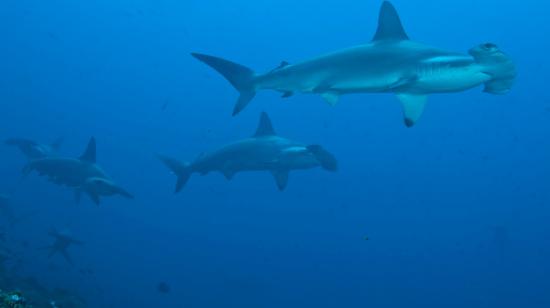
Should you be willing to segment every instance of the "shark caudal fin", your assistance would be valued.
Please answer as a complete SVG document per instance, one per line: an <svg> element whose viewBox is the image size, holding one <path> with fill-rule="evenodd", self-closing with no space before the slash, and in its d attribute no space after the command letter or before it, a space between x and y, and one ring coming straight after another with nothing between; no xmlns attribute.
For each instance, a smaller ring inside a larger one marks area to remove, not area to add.
<svg viewBox="0 0 550 308"><path fill-rule="evenodd" d="M175 189L175 193L180 192L187 182L191 174L192 173L188 163L183 163L175 159L166 156L158 155L158 157L177 177L177 181Z"/></svg>
<svg viewBox="0 0 550 308"><path fill-rule="evenodd" d="M319 162L322 168L326 170L334 172L335 171L337 171L338 167L338 163L334 155L329 152L319 145L309 145L311 146L307 146L307 148L315 157Z"/></svg>
<svg viewBox="0 0 550 308"><path fill-rule="evenodd" d="M233 117L243 110L255 96L254 79L255 74L251 69L236 63L220 58L198 53L192 53L191 55L200 61L206 64L214 69L223 76L239 91L240 95L234 108Z"/></svg>

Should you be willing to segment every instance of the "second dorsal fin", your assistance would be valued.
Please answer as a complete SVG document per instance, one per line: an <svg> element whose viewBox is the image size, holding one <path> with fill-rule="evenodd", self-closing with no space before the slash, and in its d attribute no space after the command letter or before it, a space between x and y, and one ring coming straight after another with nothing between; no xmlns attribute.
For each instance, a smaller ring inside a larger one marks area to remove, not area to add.
<svg viewBox="0 0 550 308"><path fill-rule="evenodd" d="M395 40L408 40L409 38L405 31L403 27L399 16L396 10L392 4L388 1L384 1L380 10L377 31L372 41Z"/></svg>
<svg viewBox="0 0 550 308"><path fill-rule="evenodd" d="M253 137L272 136L276 135L276 133L274 130L270 119L266 112L262 112L261 116L260 117L260 121L256 131Z"/></svg>

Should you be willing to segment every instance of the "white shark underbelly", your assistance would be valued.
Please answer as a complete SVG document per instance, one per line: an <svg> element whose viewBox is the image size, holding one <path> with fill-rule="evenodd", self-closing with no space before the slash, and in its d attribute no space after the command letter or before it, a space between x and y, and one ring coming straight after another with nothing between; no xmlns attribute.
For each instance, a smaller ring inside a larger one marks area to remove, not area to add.
<svg viewBox="0 0 550 308"><path fill-rule="evenodd" d="M466 90L480 85L491 79L490 75L483 72L482 67L472 62L461 65L457 65L450 59L432 59L435 60L443 60L449 62L437 62L425 63L419 66L416 71L417 80L405 92L412 93L420 93L424 94L437 93L456 92Z"/></svg>

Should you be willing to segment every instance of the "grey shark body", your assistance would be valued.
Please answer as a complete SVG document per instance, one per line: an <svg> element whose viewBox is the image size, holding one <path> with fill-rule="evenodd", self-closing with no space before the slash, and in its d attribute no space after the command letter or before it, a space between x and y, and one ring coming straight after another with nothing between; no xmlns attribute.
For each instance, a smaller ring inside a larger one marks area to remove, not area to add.
<svg viewBox="0 0 550 308"><path fill-rule="evenodd" d="M284 190L287 184L289 172L293 170L308 169L320 167L330 171L336 171L337 163L335 157L318 145L307 145L277 136L266 113L262 113L257 131L251 138L244 139L227 145L214 152L203 154L192 163L182 163L174 159L162 156L159 158L179 177L176 186L176 192L181 190L192 173L197 173L205 175L211 172L221 172L229 181L237 172L252 171L268 171L272 173L280 190Z"/></svg>
<svg viewBox="0 0 550 308"><path fill-rule="evenodd" d="M6 140L5 143L7 145L18 147L21 152L30 160L38 159L55 156L57 155L64 139L60 138L58 139L51 144L44 144L36 142L32 140L21 138L12 138Z"/></svg>
<svg viewBox="0 0 550 308"><path fill-rule="evenodd" d="M264 74L257 74L244 66L216 57L195 53L191 54L220 73L241 93L233 113L235 115L245 108L258 90L269 89L281 92L285 98L297 93L307 93L320 94L330 105L335 105L341 95L353 93L392 93L397 94L402 104L406 125L413 126L422 113L428 94L458 92L485 84L485 92L496 94L506 93L512 86L516 73L513 63L495 44L487 43L470 49L469 54L450 52L409 40L398 15L393 6L387 0L381 7L377 32L370 43L341 50L295 64L284 62L273 70Z"/></svg>
<svg viewBox="0 0 550 308"><path fill-rule="evenodd" d="M24 172L27 174L34 170L41 176L46 176L53 183L75 189L76 193L77 201L79 201L81 191L86 192L96 204L99 204L99 197L102 195L110 195L95 192L90 184L90 179L98 179L102 182L108 183L112 186L116 185L111 179L96 162L96 141L92 137L83 155L79 158L49 157L33 160L25 167Z"/></svg>

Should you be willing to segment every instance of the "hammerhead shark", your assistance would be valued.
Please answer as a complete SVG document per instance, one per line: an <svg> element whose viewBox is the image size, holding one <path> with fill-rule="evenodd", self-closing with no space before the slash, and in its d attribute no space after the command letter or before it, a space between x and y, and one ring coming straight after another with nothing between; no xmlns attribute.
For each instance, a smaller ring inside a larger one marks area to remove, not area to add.
<svg viewBox="0 0 550 308"><path fill-rule="evenodd" d="M244 171L270 171L274 177L279 190L284 190L287 185L290 170L308 169L319 167L329 171L337 171L337 162L333 155L319 145L307 145L281 137L276 134L268 115L264 111L261 115L258 127L255 134L251 137L227 145L214 152L202 154L192 163L184 163L172 158L164 156L159 156L162 162L177 176L176 193L182 189L193 172L205 175L214 171L220 172L230 181L236 173Z"/></svg>
<svg viewBox="0 0 550 308"><path fill-rule="evenodd" d="M63 138L59 138L51 144L42 144L29 139L17 138L11 138L4 141L6 145L18 147L21 152L30 160L43 158L52 156L57 155L61 146L63 142Z"/></svg>
<svg viewBox="0 0 550 308"><path fill-rule="evenodd" d="M70 234L57 231L56 229L53 229L47 234L54 238L54 242L51 245L40 248L49 250L49 256L50 258L56 254L61 254L69 264L73 265L74 264L72 259L68 252L68 247L75 245L82 245L83 242L74 238Z"/></svg>
<svg viewBox="0 0 550 308"><path fill-rule="evenodd" d="M25 175L36 169L39 175L47 176L51 182L60 185L64 185L74 189L76 201L79 201L81 192L86 192L95 204L100 204L100 196L109 196L118 194L128 198L134 198L127 191L115 184L96 162L96 141L92 136L85 151L79 158L49 157L33 160L24 168Z"/></svg>
<svg viewBox="0 0 550 308"><path fill-rule="evenodd" d="M457 92L484 85L484 91L493 94L503 94L509 91L513 84L516 74L515 67L510 58L493 43L485 43L469 49L469 55L443 50L410 40L393 5L389 1L384 1L380 10L377 30L371 42L361 45L337 51L295 64L284 61L276 68L263 74L257 74L252 70L244 66L218 57L197 53L191 53L194 57L210 66L221 74L239 91L240 95L234 108L233 115L237 114L245 108L259 90L269 89L281 92L285 98L298 93L309 93L318 94L331 105L336 105L341 95L355 93L395 93L401 102L406 126L411 128L422 115L429 94Z"/></svg>

